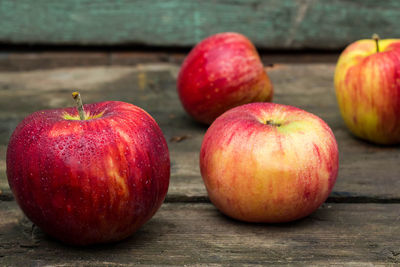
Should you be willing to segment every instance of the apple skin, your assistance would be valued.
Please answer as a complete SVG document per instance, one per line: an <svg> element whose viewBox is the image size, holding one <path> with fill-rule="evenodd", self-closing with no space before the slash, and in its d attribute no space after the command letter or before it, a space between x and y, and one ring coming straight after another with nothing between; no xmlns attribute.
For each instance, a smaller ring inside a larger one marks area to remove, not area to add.
<svg viewBox="0 0 400 267"><path fill-rule="evenodd" d="M338 171L338 150L336 140L329 126L322 120L316 116L303 110L294 107L270 103L252 103L231 109L216 119L207 131L202 143L200 155L200 169L210 200L221 212L233 218L244 221L251 222L276 223L292 221L306 216L313 212L326 200L332 189L336 180Z"/></svg>
<svg viewBox="0 0 400 267"><path fill-rule="evenodd" d="M244 104L252 102L263 102L272 100L273 92L273 86L264 68L256 49L249 39L238 33L227 32L213 35L203 40L194 47L185 59L180 70L177 81L177 87L179 96L184 109L196 120L206 124L210 124L220 115L231 108Z"/></svg>
<svg viewBox="0 0 400 267"><path fill-rule="evenodd" d="M370 40L360 40L349 45L342 53L339 58L336 68L334 80L336 95L341 114L347 126L354 135L360 138L379 144L395 144L400 143L400 39L388 39L379 41L379 48L380 52L377 53L375 40Z"/></svg>
<svg viewBox="0 0 400 267"><path fill-rule="evenodd" d="M28 218L48 234L66 243L76 245L84 245L117 241L126 238L152 217L161 205L168 190L170 174L170 162L167 144L161 130L151 116L143 110L131 104L113 101L84 105L88 120L80 120L76 108L58 109L39 111L28 116L17 126L10 139L7 151L7 170L8 182L19 205Z"/></svg>

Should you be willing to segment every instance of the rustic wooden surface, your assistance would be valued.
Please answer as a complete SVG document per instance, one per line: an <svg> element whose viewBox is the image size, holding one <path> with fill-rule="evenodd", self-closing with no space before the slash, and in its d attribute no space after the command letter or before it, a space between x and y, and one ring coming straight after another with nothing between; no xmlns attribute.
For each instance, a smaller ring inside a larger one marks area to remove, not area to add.
<svg viewBox="0 0 400 267"><path fill-rule="evenodd" d="M232 220L220 214L210 203L165 203L153 218L131 237L119 243L85 248L77 248L64 245L50 238L37 229L32 230L31 223L25 219L15 203L3 202L0 207L0 265L20 266L28 264L32 266L107 266L148 265L172 265L179 266L196 264L211 265L248 265L252 264L265 265L304 265L323 266L332 265L361 266L386 265L400 263L400 240L397 234L400 232L399 216L400 204L325 204L308 218L287 224L277 225L249 224Z"/></svg>
<svg viewBox="0 0 400 267"><path fill-rule="evenodd" d="M136 1L118 0L114 1L102 0L89 1L85 0L54 1L49 0L1 0L0 5L0 43L48 44L115 45L191 46L207 36L219 32L234 31L246 34L259 48L292 49L306 48L335 49L342 48L349 43L362 38L369 38L375 31L383 37L400 37L400 31L398 24L400 17L400 3L395 0L378 1L366 0L338 0L334 1L324 0L306 0L302 1L286 0L227 0L223 1L207 0L170 0Z"/></svg>
<svg viewBox="0 0 400 267"><path fill-rule="evenodd" d="M183 55L167 55L168 60L160 60L157 55L144 53L135 59L135 54L122 53L106 55L118 61L98 62L104 53L86 55L74 68L72 61L62 60L54 53L41 63L42 55L33 54L22 56L11 55L6 61L0 61L0 152L0 265L10 266L17 265L100 265L105 266L143 264L166 265L201 264L210 265L247 264L272 264L276 265L295 264L315 265L342 264L357 266L386 265L400 263L400 163L400 146L385 147L376 146L354 138L347 130L340 116L334 95L333 82L334 60L324 64L319 57L309 60L299 60L301 56L280 63L279 57L263 57L264 63L275 63L267 68L275 87L275 102L297 106L320 116L331 126L337 139L340 153L340 169L336 185L326 204L309 217L297 222L280 225L246 224L229 219L220 214L209 201L199 172L198 155L201 143L206 127L191 120L182 109L176 93L175 81ZM8 139L15 127L26 115L37 110L74 105L70 93L78 87L86 103L107 100L119 100L133 103L145 109L156 119L163 131L168 142L172 164L170 188L165 203L155 217L130 238L120 243L93 247L83 249L66 246L46 236L38 228L31 231L32 225L22 214L16 204L8 187L5 171L5 156ZM29 58L38 64L29 64Z"/></svg>

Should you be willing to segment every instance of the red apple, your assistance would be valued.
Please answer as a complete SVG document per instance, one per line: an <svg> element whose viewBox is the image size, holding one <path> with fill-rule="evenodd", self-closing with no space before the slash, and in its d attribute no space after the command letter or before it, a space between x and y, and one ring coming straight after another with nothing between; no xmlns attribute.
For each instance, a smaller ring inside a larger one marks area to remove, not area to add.
<svg viewBox="0 0 400 267"><path fill-rule="evenodd" d="M200 169L210 200L223 213L236 219L251 222L265 222L272 223L292 221L307 216L318 208L328 197L336 180L338 169L338 150L335 138L331 130L325 122L316 116L303 110L294 107L269 103L253 103L231 109L215 120L206 133L201 147L200 160Z"/></svg>
<svg viewBox="0 0 400 267"><path fill-rule="evenodd" d="M336 67L335 76L335 84L336 94L341 114L347 126L354 135L378 144L395 144L400 143L400 39L393 39L379 40L376 36L375 40L360 40L348 46L341 54Z"/></svg>
<svg viewBox="0 0 400 267"><path fill-rule="evenodd" d="M153 118L143 110L131 104L113 101L84 105L85 120L80 120L76 108L68 108L38 111L25 118L16 128L10 139L7 152L7 173L9 184L19 205L28 218L48 234L66 243L80 245L117 241L129 236L153 216L163 202L168 189L170 173L170 162L167 144L161 131Z"/></svg>
<svg viewBox="0 0 400 267"><path fill-rule="evenodd" d="M203 123L209 124L220 115L229 109L246 103L255 102L272 101L273 89L272 84L263 67L262 63L254 45L244 36L240 34L227 32L213 35L205 39L196 45L188 55L184 61L179 74L177 82L178 94L185 110L196 120Z"/></svg>

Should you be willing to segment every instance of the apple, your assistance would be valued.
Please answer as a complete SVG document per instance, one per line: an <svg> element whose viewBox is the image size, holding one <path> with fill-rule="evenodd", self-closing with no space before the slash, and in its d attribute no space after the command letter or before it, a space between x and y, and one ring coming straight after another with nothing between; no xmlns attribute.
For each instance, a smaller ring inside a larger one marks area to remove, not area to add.
<svg viewBox="0 0 400 267"><path fill-rule="evenodd" d="M336 68L334 80L336 95L341 114L347 126L354 135L360 138L379 144L395 144L400 143L400 39L392 39L380 40L376 35L374 38L369 40L359 40L349 45L342 53L339 58Z"/></svg>
<svg viewBox="0 0 400 267"><path fill-rule="evenodd" d="M162 203L168 190L170 174L170 164L168 148L163 134L154 119L147 113L138 107L128 103L113 101L84 105L79 107L79 116L76 108L69 108L38 111L28 116L17 126L10 139L6 159L8 182L19 205L27 217L46 233L66 243L77 245L84 245L117 241L128 237L153 216ZM73 94L79 101L79 94Z"/></svg>
<svg viewBox="0 0 400 267"><path fill-rule="evenodd" d="M209 124L224 112L231 108L244 104L252 102L258 102L271 101L273 94L273 86L265 70L255 47L245 36L237 33L227 32L213 35L203 40L194 47L185 59L180 70L177 81L177 87L180 100L185 110L196 120L205 124Z"/></svg>
<svg viewBox="0 0 400 267"><path fill-rule="evenodd" d="M200 168L202 177L210 199L215 206L223 213L233 218L244 221L251 222L276 223L292 221L306 216L313 212L326 200L332 189L336 180L338 171L338 147L334 136L328 125L320 118L303 110L291 106L269 103L251 103L234 108L226 112L215 120L206 132L202 143L200 155Z"/></svg>

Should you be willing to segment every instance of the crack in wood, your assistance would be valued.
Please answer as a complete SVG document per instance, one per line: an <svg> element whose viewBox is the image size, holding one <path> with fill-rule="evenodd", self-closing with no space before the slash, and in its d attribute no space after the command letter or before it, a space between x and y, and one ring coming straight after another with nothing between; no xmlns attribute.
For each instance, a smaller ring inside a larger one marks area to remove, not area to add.
<svg viewBox="0 0 400 267"><path fill-rule="evenodd" d="M400 251L389 250L391 251L389 252L391 252L393 256L398 257L396 256L400 256Z"/></svg>
<svg viewBox="0 0 400 267"><path fill-rule="evenodd" d="M39 247L40 242L38 241L37 241L33 243L22 243L18 245L22 248L34 248Z"/></svg>
<svg viewBox="0 0 400 267"><path fill-rule="evenodd" d="M337 192L333 192L329 198L324 202L329 203L345 203L352 204L350 203L365 204L373 203L380 204L393 204L400 203L400 198L392 197L394 198L388 197L389 198L380 197L353 195L350 193ZM210 203L208 196L196 195L198 196L190 196L170 194L165 198L165 203ZM7 193L0 195L0 201L14 201L15 199L11 193Z"/></svg>
<svg viewBox="0 0 400 267"><path fill-rule="evenodd" d="M388 260L395 263L399 263L400 261L400 250L395 250L392 248L384 248L380 253L385 256Z"/></svg>
<svg viewBox="0 0 400 267"><path fill-rule="evenodd" d="M380 204L393 204L400 203L400 198L383 198L379 197L361 196L330 196L326 201L326 203L345 203L352 204L350 203L365 204L373 203Z"/></svg>
<svg viewBox="0 0 400 267"><path fill-rule="evenodd" d="M14 196L10 193L4 193L0 194L0 201L14 201Z"/></svg>
<svg viewBox="0 0 400 267"><path fill-rule="evenodd" d="M286 39L285 45L286 47L290 47L292 45L297 33L298 29L300 25L304 19L307 12L311 4L312 5L314 1L315 0L306 0L304 1L296 1L299 6L296 15L294 16L294 20L292 26L289 31L287 41Z"/></svg>
<svg viewBox="0 0 400 267"><path fill-rule="evenodd" d="M167 203L211 203L208 197L209 196L193 196L175 195L167 195L167 196L164 202Z"/></svg>
<svg viewBox="0 0 400 267"><path fill-rule="evenodd" d="M400 198L384 198L364 196L335 196L333 192L334 196L330 196L324 203L343 203L350 204L354 203L359 204L370 204L374 203L379 204L393 204L400 203ZM208 196L193 196L171 195L167 195L166 200L165 198L165 203L211 203Z"/></svg>

